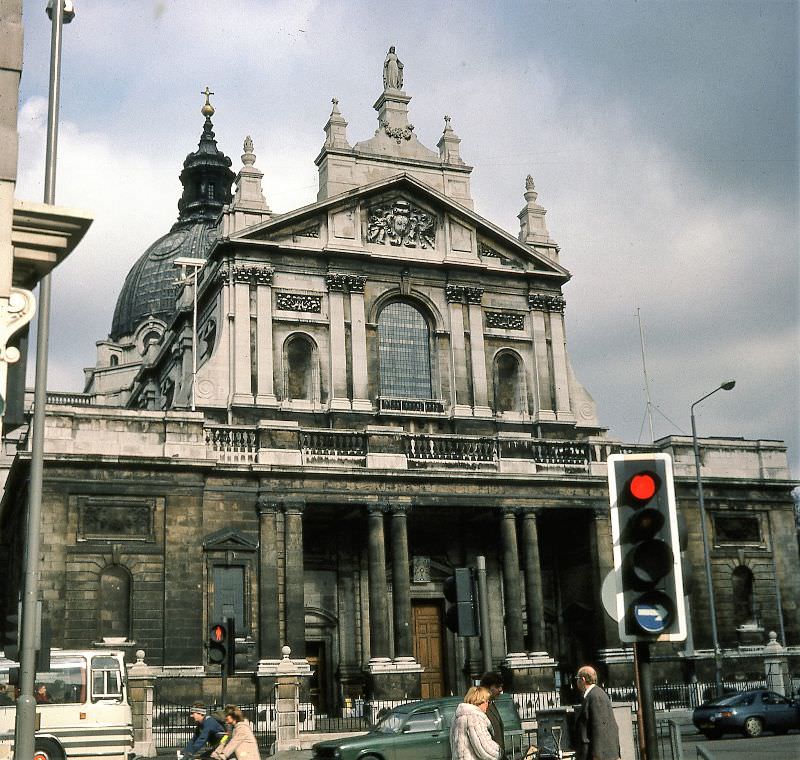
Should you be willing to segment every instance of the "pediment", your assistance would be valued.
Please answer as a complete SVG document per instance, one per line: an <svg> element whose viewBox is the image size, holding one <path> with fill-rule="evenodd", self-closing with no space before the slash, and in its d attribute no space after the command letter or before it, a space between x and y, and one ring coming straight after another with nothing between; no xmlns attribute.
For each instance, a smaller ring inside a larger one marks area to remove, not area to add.
<svg viewBox="0 0 800 760"><path fill-rule="evenodd" d="M380 258L405 259L414 262L456 263L569 277L568 271L547 256L548 247L532 248L477 214L410 175L401 174L310 205L239 232L232 238L281 244L323 250L353 250Z"/></svg>
<svg viewBox="0 0 800 760"><path fill-rule="evenodd" d="M254 551L258 549L258 544L245 536L237 530L232 528L224 528L205 537L202 543L204 551Z"/></svg>

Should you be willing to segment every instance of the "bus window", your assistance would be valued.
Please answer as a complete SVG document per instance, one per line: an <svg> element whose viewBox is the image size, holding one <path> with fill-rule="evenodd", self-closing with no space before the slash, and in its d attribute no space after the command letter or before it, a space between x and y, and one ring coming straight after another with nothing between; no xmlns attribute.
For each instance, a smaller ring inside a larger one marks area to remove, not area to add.
<svg viewBox="0 0 800 760"><path fill-rule="evenodd" d="M50 671L36 674L35 693L43 695L37 698L38 704L79 704L85 702L85 681L86 663L83 658L62 658L52 657Z"/></svg>
<svg viewBox="0 0 800 760"><path fill-rule="evenodd" d="M118 660L109 656L95 656L92 660L92 701L111 700L121 701L123 696L122 691L122 677Z"/></svg>

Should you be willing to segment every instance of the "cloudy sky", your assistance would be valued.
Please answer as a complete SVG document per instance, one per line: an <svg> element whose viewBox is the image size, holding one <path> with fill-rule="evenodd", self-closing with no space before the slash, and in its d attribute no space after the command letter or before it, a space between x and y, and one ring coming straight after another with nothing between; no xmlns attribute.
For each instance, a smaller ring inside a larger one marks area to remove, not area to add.
<svg viewBox="0 0 800 760"><path fill-rule="evenodd" d="M96 219L84 242L54 276L49 388L81 391L84 367L94 364L95 341L108 335L117 294L132 263L176 219L181 161L197 144L202 125L200 91L208 84L214 93L217 142L238 167L243 137L252 135L270 207L281 213L316 199L316 157L333 96L338 96L351 144L371 136L377 124L372 105L382 90L381 67L388 46L394 44L403 63L412 122L422 143L434 148L448 113L472 172L476 211L516 235L526 175L531 172L571 281L566 287L568 345L576 372L598 403L601 420L624 441L649 441L637 309L644 328L656 436L690 432L689 405L731 376L736 389L718 393L697 409L699 434L785 439L795 477L800 475L800 266L798 262L798 3L777 0L665 2L651 0L379 3L356 0L140 0L78 0L76 20L65 28L57 203L89 210ZM17 197L42 200L50 27L41 0L24 0L25 55L20 108L20 166Z"/></svg>

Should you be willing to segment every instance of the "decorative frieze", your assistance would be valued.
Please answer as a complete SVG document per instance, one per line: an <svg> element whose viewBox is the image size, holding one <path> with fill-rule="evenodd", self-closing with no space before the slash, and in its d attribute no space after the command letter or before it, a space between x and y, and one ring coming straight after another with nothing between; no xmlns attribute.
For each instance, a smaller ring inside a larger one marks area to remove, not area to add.
<svg viewBox="0 0 800 760"><path fill-rule="evenodd" d="M279 310L300 312L317 313L321 313L321 307L322 297L314 295L282 292L276 293L276 305Z"/></svg>
<svg viewBox="0 0 800 760"><path fill-rule="evenodd" d="M302 237L319 238L320 234L320 227L318 222L315 223L300 229L295 232L295 236Z"/></svg>
<svg viewBox="0 0 800 760"><path fill-rule="evenodd" d="M347 291L352 292L363 293L367 279L366 276L337 273L330 273L326 275L326 284L329 291L338 291L342 292Z"/></svg>
<svg viewBox="0 0 800 760"><path fill-rule="evenodd" d="M479 256L484 257L503 259L502 258L501 254L481 241L478 241L478 250Z"/></svg>
<svg viewBox="0 0 800 760"><path fill-rule="evenodd" d="M251 283L263 285L267 285L271 284L274 273L274 269L268 266L258 265L233 265L223 264L216 273L216 278L218 282L227 282L232 275L234 283Z"/></svg>
<svg viewBox="0 0 800 760"><path fill-rule="evenodd" d="M561 296L554 296L537 293L528 293L528 304L530 309L534 310L564 313L565 305L565 299Z"/></svg>
<svg viewBox="0 0 800 760"><path fill-rule="evenodd" d="M455 285L447 285L445 289L445 293L448 303L458 303L466 301L469 304L481 304L484 288L478 287Z"/></svg>
<svg viewBox="0 0 800 760"><path fill-rule="evenodd" d="M486 326L489 328L499 328L511 330L523 330L525 325L524 320L524 316L520 314L504 312L486 312Z"/></svg>
<svg viewBox="0 0 800 760"><path fill-rule="evenodd" d="M430 214L404 200L397 200L386 206L376 206L369 210L367 241L384 245L388 243L394 246L429 248L435 248L436 218Z"/></svg>

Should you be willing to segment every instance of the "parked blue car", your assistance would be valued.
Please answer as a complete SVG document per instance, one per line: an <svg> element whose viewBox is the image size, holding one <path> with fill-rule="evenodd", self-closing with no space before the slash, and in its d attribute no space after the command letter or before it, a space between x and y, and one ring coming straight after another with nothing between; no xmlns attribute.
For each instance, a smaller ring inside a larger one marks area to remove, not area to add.
<svg viewBox="0 0 800 760"><path fill-rule="evenodd" d="M758 737L765 731L784 733L793 729L800 729L800 704L795 700L791 700L775 692L759 689L727 695L699 706L693 713L693 722L696 728L709 739L717 739L726 733L741 733L748 737Z"/></svg>

